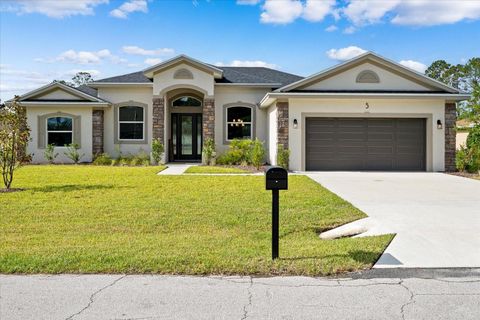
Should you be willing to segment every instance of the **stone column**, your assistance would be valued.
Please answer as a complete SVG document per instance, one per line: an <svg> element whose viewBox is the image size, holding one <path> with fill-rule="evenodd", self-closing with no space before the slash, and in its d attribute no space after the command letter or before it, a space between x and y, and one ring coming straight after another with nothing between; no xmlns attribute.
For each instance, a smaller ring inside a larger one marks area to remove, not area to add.
<svg viewBox="0 0 480 320"><path fill-rule="evenodd" d="M104 152L104 110L93 110L92 113L92 153L94 157Z"/></svg>
<svg viewBox="0 0 480 320"><path fill-rule="evenodd" d="M164 123L165 111L164 98L153 98L153 105L152 126L153 124L152 137L154 139L160 139L160 140L164 145L165 149L167 148L164 137Z"/></svg>
<svg viewBox="0 0 480 320"><path fill-rule="evenodd" d="M282 144L285 150L289 148L289 102L277 102L277 145Z"/></svg>
<svg viewBox="0 0 480 320"><path fill-rule="evenodd" d="M206 98L204 99L203 108L203 113L202 117L203 125L203 141L204 141L209 138L214 139L215 139L215 100L211 98Z"/></svg>
<svg viewBox="0 0 480 320"><path fill-rule="evenodd" d="M456 103L445 103L445 121L444 125L445 139L445 171L450 172L456 171L455 159L456 155ZM432 124L436 126L436 123Z"/></svg>

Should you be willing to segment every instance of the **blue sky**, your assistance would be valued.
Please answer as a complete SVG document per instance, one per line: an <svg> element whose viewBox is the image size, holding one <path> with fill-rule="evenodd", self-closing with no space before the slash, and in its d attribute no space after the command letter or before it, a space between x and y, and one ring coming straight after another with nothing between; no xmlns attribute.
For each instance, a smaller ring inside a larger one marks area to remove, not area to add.
<svg viewBox="0 0 480 320"><path fill-rule="evenodd" d="M305 76L319 71L368 50L372 51L421 71L435 59L444 59L451 63L462 63L472 57L480 55L480 0L451 1L447 0L228 0L178 0L0 0L0 98L4 100L50 82L54 79L70 79L76 71L90 71L96 79L140 70L181 53L209 63L229 65L265 66Z"/></svg>

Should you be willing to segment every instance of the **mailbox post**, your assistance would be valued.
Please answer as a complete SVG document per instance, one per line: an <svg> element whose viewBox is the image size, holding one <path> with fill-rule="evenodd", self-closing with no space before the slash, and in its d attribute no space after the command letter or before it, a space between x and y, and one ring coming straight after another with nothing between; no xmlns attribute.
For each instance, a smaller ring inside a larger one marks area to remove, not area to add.
<svg viewBox="0 0 480 320"><path fill-rule="evenodd" d="M279 254L279 190L288 190L288 172L283 167L272 166L268 167L265 173L266 183L266 190L272 190L272 260L278 258Z"/></svg>

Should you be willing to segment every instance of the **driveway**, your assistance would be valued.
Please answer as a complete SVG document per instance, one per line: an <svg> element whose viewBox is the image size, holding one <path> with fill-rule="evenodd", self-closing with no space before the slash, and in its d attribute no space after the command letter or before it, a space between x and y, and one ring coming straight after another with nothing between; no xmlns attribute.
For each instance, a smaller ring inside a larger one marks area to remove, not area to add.
<svg viewBox="0 0 480 320"><path fill-rule="evenodd" d="M395 238L375 265L376 268L395 267L413 268L476 267L480 267L480 181L439 173L384 173L362 172L320 172L307 175L363 211L369 216L368 221L369 230L363 236L387 233L397 233Z"/></svg>

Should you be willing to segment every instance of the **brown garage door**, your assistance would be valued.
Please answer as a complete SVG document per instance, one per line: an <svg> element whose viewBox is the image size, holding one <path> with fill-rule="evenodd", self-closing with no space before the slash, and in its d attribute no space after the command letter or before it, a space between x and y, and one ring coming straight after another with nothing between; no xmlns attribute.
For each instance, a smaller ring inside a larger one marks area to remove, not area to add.
<svg viewBox="0 0 480 320"><path fill-rule="evenodd" d="M306 170L361 170L400 171L425 171L425 154L426 138L425 119L384 118L306 118Z"/></svg>

